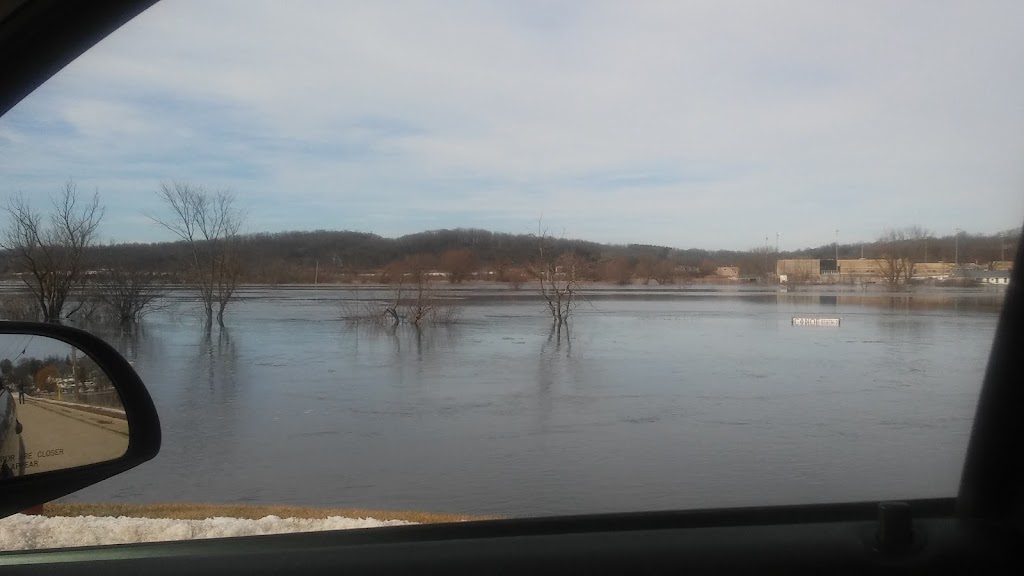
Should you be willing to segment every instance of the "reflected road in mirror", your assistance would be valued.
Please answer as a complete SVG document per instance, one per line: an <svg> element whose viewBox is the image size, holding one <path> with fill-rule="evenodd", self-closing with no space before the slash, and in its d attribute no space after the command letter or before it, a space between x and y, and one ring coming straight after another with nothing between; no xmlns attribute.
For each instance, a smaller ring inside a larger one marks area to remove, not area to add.
<svg viewBox="0 0 1024 576"><path fill-rule="evenodd" d="M110 461L124 455L128 446L128 423L118 395L108 378L89 357L66 343L39 336L0 334L0 457L0 478L54 471Z"/></svg>

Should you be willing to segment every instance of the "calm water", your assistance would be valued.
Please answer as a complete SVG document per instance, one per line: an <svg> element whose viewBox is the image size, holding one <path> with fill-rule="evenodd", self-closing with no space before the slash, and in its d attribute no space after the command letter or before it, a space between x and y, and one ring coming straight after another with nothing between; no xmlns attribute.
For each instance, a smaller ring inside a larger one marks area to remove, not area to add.
<svg viewBox="0 0 1024 576"><path fill-rule="evenodd" d="M340 299L367 296L366 290L249 290L231 312L228 331L205 336L184 302L150 317L140 335L105 335L132 360L154 396L164 429L163 450L154 461L70 497L82 501L254 502L511 515L531 515L954 495L1001 295L997 293L903 297L723 292L649 293L634 291L599 294L580 309L569 342L552 337L540 303L525 293L468 297L460 325L421 331L354 328L338 320ZM840 328L793 327L792 315L821 313L843 317Z"/></svg>

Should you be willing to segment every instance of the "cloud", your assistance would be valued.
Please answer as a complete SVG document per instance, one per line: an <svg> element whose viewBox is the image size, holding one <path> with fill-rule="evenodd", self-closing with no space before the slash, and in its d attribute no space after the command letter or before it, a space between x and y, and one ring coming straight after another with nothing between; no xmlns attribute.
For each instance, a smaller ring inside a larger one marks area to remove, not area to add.
<svg viewBox="0 0 1024 576"><path fill-rule="evenodd" d="M149 240L161 233L128 216L155 208L152 196L160 180L178 178L236 190L249 209L251 229L353 228L397 235L435 226L479 226L514 232L529 230L540 215L571 235L609 241L746 249L779 230L789 248L829 242L837 227L848 240L872 239L883 227L915 223L947 233L954 226L983 232L1020 225L1023 214L1021 157L1024 145L1024 74L1014 62L1024 43L1016 28L1024 8L1017 2L953 3L567 2L241 2L159 3L72 64L0 121L0 167L9 190L44 195L70 176L118 203L105 222L111 238Z"/></svg>

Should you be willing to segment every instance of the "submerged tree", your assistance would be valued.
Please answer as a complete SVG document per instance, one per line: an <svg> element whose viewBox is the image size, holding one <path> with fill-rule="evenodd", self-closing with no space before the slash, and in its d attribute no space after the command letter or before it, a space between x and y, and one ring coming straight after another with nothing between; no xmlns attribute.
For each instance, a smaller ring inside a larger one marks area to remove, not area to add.
<svg viewBox="0 0 1024 576"><path fill-rule="evenodd" d="M883 245L881 248L882 252L878 259L879 273L884 283L891 289L896 289L903 278L906 262L900 255L895 246L887 246Z"/></svg>
<svg viewBox="0 0 1024 576"><path fill-rule="evenodd" d="M98 193L94 193L89 200L80 200L76 185L69 179L58 196L51 198L51 212L46 216L33 208L25 197L19 194L11 198L5 208L10 218L9 225L0 238L0 246L10 252L11 262L30 292L44 321L56 323L80 309L82 302L65 314L65 308L75 295L80 295L88 277L90 249L95 243L104 211L100 205Z"/></svg>
<svg viewBox="0 0 1024 576"><path fill-rule="evenodd" d="M568 328L569 321L578 304L578 293L580 289L580 282L586 269L585 262L571 249L564 252L558 252L554 241L545 229L540 228L537 237L537 255L529 267L530 274L539 281L539 290L547 306L557 333L560 334L563 327Z"/></svg>
<svg viewBox="0 0 1024 576"><path fill-rule="evenodd" d="M897 231L900 240L904 262L904 283L909 285L913 277L915 267L917 263L925 260L927 253L927 244L928 238L932 235L929 231L919 226L907 226Z"/></svg>
<svg viewBox="0 0 1024 576"><path fill-rule="evenodd" d="M188 264L189 272L188 279L198 291L204 309L207 328L211 327L215 315L219 325L223 327L225 310L235 294L241 273L238 245L238 237L245 214L237 207L235 194L226 190L211 192L202 187L183 182L173 181L161 184L158 195L171 213L167 218L152 218L159 224L173 233L187 244L189 259Z"/></svg>
<svg viewBox="0 0 1024 576"><path fill-rule="evenodd" d="M926 244L929 234L927 230L917 226L909 226L888 230L877 240L877 246L880 253L878 260L880 274L883 280L890 288L895 289L901 284L909 285L913 277L915 265L925 258Z"/></svg>
<svg viewBox="0 0 1024 576"><path fill-rule="evenodd" d="M452 301L441 298L431 281L431 271L436 263L430 255L414 255L405 259L400 266L396 266L396 276L392 281L395 287L392 299L385 307L383 317L391 320L396 325L404 321L414 326L419 327L429 324L450 324L456 322L461 314L461 307Z"/></svg>
<svg viewBox="0 0 1024 576"><path fill-rule="evenodd" d="M166 295L166 284L160 274L124 265L111 267L100 274L95 285L96 297L118 324L127 325L140 321L144 315L155 307L159 299Z"/></svg>
<svg viewBox="0 0 1024 576"><path fill-rule="evenodd" d="M659 260L649 257L643 257L638 265L637 273L644 279L644 284L649 284L651 280L655 281L658 285L663 285L675 283L677 274L674 264L667 260Z"/></svg>

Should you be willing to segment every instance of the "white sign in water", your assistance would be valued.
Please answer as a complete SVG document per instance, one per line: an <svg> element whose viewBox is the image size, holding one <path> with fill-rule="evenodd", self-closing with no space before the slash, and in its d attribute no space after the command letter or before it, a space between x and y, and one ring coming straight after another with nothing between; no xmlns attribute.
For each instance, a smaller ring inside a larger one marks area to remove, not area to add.
<svg viewBox="0 0 1024 576"><path fill-rule="evenodd" d="M792 317L792 325L797 326L811 326L834 327L840 327L840 318L814 317Z"/></svg>

